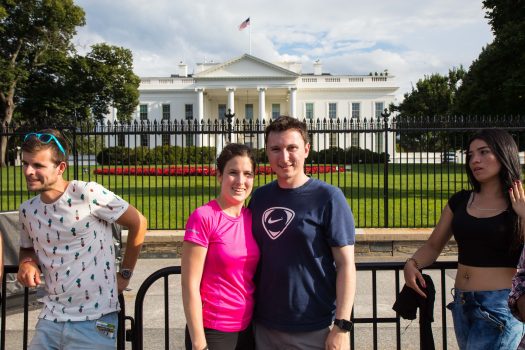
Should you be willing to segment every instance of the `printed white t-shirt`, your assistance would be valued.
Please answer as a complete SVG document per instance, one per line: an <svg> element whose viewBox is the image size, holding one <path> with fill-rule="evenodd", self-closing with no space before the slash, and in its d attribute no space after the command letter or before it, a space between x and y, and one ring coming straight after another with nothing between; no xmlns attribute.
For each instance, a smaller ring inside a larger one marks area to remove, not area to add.
<svg viewBox="0 0 525 350"><path fill-rule="evenodd" d="M115 254L110 224L117 220L127 209L129 204L121 198L97 183L74 180L70 182L66 190L60 198L50 205L42 202L39 195L21 204L19 211L19 220L21 225L20 246L26 248L34 248L45 280L46 295L40 299L44 307L39 317L57 322L95 320L106 314L120 310L118 300L115 265Z"/></svg>

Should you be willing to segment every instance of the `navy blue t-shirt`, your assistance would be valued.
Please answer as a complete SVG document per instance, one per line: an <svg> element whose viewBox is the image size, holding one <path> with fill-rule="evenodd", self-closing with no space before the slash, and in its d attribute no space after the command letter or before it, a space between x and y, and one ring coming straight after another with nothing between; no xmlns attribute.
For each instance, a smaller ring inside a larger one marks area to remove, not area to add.
<svg viewBox="0 0 525 350"><path fill-rule="evenodd" d="M280 188L276 180L254 191L249 206L252 212L253 234L259 246L261 253L258 271L256 275L256 302L254 319L269 328L287 332L299 332L323 329L331 324L335 313L336 289L336 270L331 248L353 245L355 241L355 231L353 215L341 190L316 179L310 179L299 188L289 189Z"/></svg>

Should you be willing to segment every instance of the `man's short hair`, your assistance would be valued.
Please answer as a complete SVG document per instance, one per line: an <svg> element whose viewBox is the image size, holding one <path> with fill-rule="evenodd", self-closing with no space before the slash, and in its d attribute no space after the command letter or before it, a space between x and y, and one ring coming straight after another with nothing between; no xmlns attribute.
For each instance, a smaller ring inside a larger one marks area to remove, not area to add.
<svg viewBox="0 0 525 350"><path fill-rule="evenodd" d="M280 116L280 117L271 122L265 129L265 143L267 143L269 134L272 132L281 132L286 131L292 129L298 131L301 135L306 145L309 143L309 136L307 131L307 127L306 123L299 120L295 118L287 116Z"/></svg>
<svg viewBox="0 0 525 350"><path fill-rule="evenodd" d="M50 149L52 157L52 161L57 165L63 162L67 163L68 158L68 154L70 153L69 145L66 139L61 132L55 129L44 129L34 133L29 133L25 135L25 139L23 143L21 148L23 152L31 153L32 154L43 150ZM48 142L44 142L41 140L42 136L38 138L37 134L43 135L48 134L53 135L60 144L64 152L63 153L56 141L52 140Z"/></svg>

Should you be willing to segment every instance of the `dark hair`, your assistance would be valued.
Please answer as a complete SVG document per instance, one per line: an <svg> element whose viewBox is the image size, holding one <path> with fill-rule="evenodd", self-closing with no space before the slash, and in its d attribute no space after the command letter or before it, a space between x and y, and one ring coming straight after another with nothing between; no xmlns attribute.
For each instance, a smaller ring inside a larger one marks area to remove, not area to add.
<svg viewBox="0 0 525 350"><path fill-rule="evenodd" d="M44 129L37 132L39 134L51 134L59 141L63 148L65 152L65 154L60 150L56 142L52 141L45 143L41 142L36 136L31 136L26 139L23 143L21 148L23 152L34 153L47 149L51 149L52 161L57 165L64 161L67 165L68 155L70 151L69 145L66 139L61 132L55 129Z"/></svg>
<svg viewBox="0 0 525 350"><path fill-rule="evenodd" d="M309 143L309 138L307 130L307 124L295 118L287 116L281 116L273 121L266 127L265 132L265 143L267 143L269 134L272 132L281 132L286 131L292 129L298 131L301 135L305 143L305 144Z"/></svg>
<svg viewBox="0 0 525 350"><path fill-rule="evenodd" d="M471 137L468 143L469 150L471 143L475 140L481 140L485 142L497 158L501 165L499 176L500 181L504 195L507 200L510 209L511 217L514 229L514 234L517 242L522 242L523 240L521 233L521 221L519 217L512 208L508 194L508 190L513 186L513 182L517 180L521 180L521 167L519 161L519 151L516 143L512 136L506 131L498 129L485 129L478 132ZM465 167L469 182L473 188L475 192L479 192L481 188L480 183L475 178L470 167L470 163L471 155L467 152Z"/></svg>
<svg viewBox="0 0 525 350"><path fill-rule="evenodd" d="M249 146L235 143L231 143L224 147L217 159L217 171L222 174L227 163L227 162L237 156L245 156L249 158L251 162L252 166L252 171L255 172L255 157L252 150Z"/></svg>

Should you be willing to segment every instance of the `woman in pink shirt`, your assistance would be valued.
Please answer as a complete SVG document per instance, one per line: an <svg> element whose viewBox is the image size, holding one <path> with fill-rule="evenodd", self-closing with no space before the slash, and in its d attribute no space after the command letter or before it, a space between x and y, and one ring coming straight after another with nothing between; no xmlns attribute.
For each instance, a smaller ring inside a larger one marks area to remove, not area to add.
<svg viewBox="0 0 525 350"><path fill-rule="evenodd" d="M255 286L253 280L259 258L259 250L251 231L251 213L244 206L245 201L252 191L255 168L255 161L250 147L238 144L229 144L222 151L217 161L217 179L221 186L220 194L217 198L198 208L191 214L187 222L183 245L182 268L182 291L184 310L187 322L185 342L187 350L254 349L254 341L251 328L251 320L254 303L253 297Z"/></svg>

